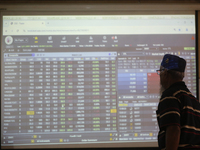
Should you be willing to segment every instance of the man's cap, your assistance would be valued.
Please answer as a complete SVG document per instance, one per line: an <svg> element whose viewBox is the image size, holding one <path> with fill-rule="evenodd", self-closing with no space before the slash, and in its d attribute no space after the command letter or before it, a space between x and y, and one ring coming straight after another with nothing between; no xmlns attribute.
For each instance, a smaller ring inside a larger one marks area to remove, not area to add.
<svg viewBox="0 0 200 150"><path fill-rule="evenodd" d="M181 72L184 72L185 71L186 63L185 59L179 57L179 56L168 54L166 54L166 56L165 54L161 63L161 67L162 66L168 70L173 70Z"/></svg>

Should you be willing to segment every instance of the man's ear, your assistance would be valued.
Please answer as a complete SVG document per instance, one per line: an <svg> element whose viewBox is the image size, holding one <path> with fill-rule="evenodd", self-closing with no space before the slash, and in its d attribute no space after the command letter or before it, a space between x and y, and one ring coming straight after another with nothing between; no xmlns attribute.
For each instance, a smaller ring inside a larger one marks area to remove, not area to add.
<svg viewBox="0 0 200 150"><path fill-rule="evenodd" d="M170 75L166 69L163 73L163 76L166 78L170 77Z"/></svg>

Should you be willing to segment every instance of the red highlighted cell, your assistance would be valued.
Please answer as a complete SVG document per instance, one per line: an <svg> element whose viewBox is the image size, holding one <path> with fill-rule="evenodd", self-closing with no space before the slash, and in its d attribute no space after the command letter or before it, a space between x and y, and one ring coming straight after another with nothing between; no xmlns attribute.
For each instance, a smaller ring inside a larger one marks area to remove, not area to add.
<svg viewBox="0 0 200 150"><path fill-rule="evenodd" d="M148 93L159 93L160 85L160 78L158 74L156 73L149 73L147 74L148 88Z"/></svg>

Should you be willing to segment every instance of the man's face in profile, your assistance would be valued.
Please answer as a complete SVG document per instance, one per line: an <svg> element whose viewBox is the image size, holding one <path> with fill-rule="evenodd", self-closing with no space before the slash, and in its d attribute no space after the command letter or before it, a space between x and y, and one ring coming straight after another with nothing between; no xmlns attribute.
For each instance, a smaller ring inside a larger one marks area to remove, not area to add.
<svg viewBox="0 0 200 150"><path fill-rule="evenodd" d="M160 69L160 94L161 96L163 92L166 88L165 89L167 81L166 75L165 77L166 72L165 68L161 66Z"/></svg>

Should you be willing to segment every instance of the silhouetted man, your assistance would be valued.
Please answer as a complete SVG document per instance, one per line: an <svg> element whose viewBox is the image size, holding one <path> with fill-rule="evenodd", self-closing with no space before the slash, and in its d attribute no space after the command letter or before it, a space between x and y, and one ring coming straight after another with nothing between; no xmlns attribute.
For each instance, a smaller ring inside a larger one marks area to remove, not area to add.
<svg viewBox="0 0 200 150"><path fill-rule="evenodd" d="M160 76L160 86L161 84L160 91L161 97L159 103L157 112L157 118L160 131L158 135L158 142L160 149L175 150L184 148L191 149L200 149L200 104L198 100L193 96L183 81L186 62L184 59L174 55L166 54L163 58L160 68L157 72Z"/></svg>

